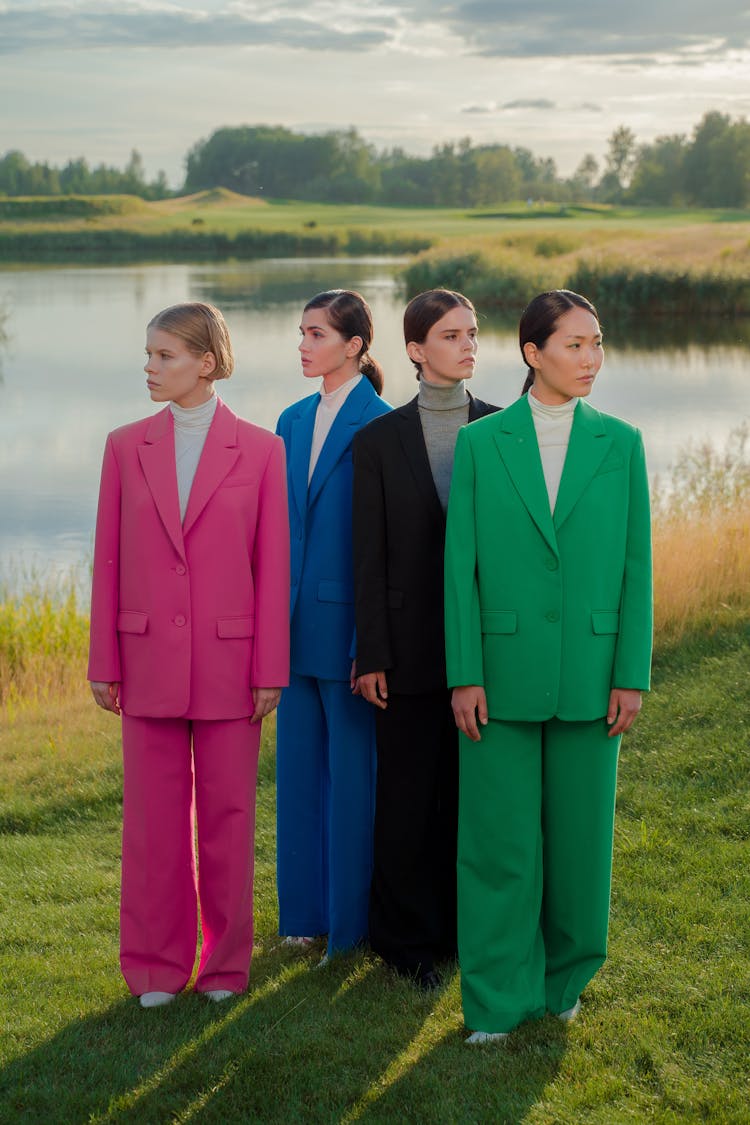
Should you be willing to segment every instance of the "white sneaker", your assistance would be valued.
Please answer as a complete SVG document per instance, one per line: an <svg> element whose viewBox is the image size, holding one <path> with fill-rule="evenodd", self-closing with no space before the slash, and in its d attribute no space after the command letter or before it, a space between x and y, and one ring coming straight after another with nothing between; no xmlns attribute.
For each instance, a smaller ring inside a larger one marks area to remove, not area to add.
<svg viewBox="0 0 750 1125"><path fill-rule="evenodd" d="M162 991L150 991L141 995L139 999L141 1008L150 1008L167 1005L174 1000L176 994Z"/></svg>
<svg viewBox="0 0 750 1125"><path fill-rule="evenodd" d="M213 1002L218 1003L226 1000L235 995L235 994L232 990L222 989L217 989L213 990L207 990L202 994Z"/></svg>
<svg viewBox="0 0 750 1125"><path fill-rule="evenodd" d="M581 1001L579 997L573 1006L557 1014L557 1018L563 1022L569 1023L576 1019L581 1010Z"/></svg>
<svg viewBox="0 0 750 1125"><path fill-rule="evenodd" d="M322 957L320 961L313 967L316 969L320 969L324 967L329 964L330 960L328 952L325 952Z"/></svg>
<svg viewBox="0 0 750 1125"><path fill-rule="evenodd" d="M504 1041L509 1038L509 1033L488 1033L480 1031L474 1031L465 1041L466 1044L473 1045Z"/></svg>
<svg viewBox="0 0 750 1125"><path fill-rule="evenodd" d="M282 945L298 947L306 947L310 945L314 942L314 938L306 936L287 936L282 940Z"/></svg>

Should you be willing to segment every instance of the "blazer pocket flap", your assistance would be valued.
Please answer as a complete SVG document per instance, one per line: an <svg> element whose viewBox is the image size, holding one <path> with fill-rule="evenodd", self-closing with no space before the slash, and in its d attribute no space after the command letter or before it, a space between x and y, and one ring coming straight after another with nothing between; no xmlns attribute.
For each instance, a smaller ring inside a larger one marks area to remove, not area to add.
<svg viewBox="0 0 750 1125"><path fill-rule="evenodd" d="M387 606L391 609L401 609L403 606L404 596L403 591L389 588L387 591Z"/></svg>
<svg viewBox="0 0 750 1125"><path fill-rule="evenodd" d="M607 455L597 470L597 475L601 475L606 473L624 468L625 463L619 452L614 452Z"/></svg>
<svg viewBox="0 0 750 1125"><path fill-rule="evenodd" d="M217 633L219 638L226 639L248 638L254 635L254 616L243 616L241 617L235 617L219 618L217 621Z"/></svg>
<svg viewBox="0 0 750 1125"><path fill-rule="evenodd" d="M120 632L136 634L145 634L148 622L148 615L142 612L119 610L117 617L117 631Z"/></svg>
<svg viewBox="0 0 750 1125"><path fill-rule="evenodd" d="M322 602L339 603L353 603L353 588L350 584L334 581L322 581L318 583L317 594L318 601Z"/></svg>
<svg viewBox="0 0 750 1125"><path fill-rule="evenodd" d="M517 613L514 611L496 611L489 610L481 612L481 629L483 634L514 634L517 630Z"/></svg>
<svg viewBox="0 0 750 1125"><path fill-rule="evenodd" d="M258 486L258 478L245 475L239 475L226 477L221 487Z"/></svg>
<svg viewBox="0 0 750 1125"><path fill-rule="evenodd" d="M591 616L592 618L592 629L594 634L615 634L619 632L619 623L620 615L618 611L594 611Z"/></svg>

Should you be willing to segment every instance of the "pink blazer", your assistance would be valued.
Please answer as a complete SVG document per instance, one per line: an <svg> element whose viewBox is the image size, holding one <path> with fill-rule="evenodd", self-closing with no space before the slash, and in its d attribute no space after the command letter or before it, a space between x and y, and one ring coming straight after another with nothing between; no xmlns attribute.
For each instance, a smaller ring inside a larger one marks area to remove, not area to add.
<svg viewBox="0 0 750 1125"><path fill-rule="evenodd" d="M142 717L239 718L253 713L251 687L282 687L289 682L289 537L283 441L269 432L239 418L219 400L195 476L183 525L180 519L175 462L173 417L168 407L152 417L119 428L109 435L104 455L95 541L88 678L98 682L121 682L120 703L126 714Z"/></svg>

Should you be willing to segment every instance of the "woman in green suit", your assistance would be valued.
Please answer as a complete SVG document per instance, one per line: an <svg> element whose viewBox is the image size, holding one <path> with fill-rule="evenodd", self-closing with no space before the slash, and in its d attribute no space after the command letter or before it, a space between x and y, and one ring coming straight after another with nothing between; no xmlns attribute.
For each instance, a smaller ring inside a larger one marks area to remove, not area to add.
<svg viewBox="0 0 750 1125"><path fill-rule="evenodd" d="M606 958L617 759L620 740L641 707L641 692L649 687L652 625L650 525L648 484L640 432L625 422L601 413L585 402L602 363L602 337L595 308L578 294L559 289L534 298L520 322L520 347L529 372L521 398L504 411L473 423L459 432L448 514L445 563L447 668L455 720L461 733L458 868L458 931L464 1013L472 1044L503 1038L522 1021L551 1012L568 1021L580 1011L580 994Z"/></svg>

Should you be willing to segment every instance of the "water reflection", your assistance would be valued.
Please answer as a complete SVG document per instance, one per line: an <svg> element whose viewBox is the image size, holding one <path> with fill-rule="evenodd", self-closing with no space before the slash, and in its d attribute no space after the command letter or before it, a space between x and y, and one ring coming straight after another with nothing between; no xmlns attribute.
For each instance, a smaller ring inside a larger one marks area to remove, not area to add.
<svg viewBox="0 0 750 1125"><path fill-rule="evenodd" d="M0 386L0 573L10 562L70 566L90 553L102 448L108 430L158 409L148 400L142 368L145 324L158 309L182 299L206 299L219 305L226 313L238 362L235 375L220 391L235 411L272 429L282 408L315 388L301 376L297 352L299 320L303 303L320 289L345 286L360 289L373 307L375 339L372 351L386 370L386 398L397 405L415 394L414 371L404 355L401 325L404 298L398 280L400 259L338 259L199 264L54 267L0 271L0 307L8 310L5 380ZM652 473L662 473L689 438L723 443L731 428L748 414L748 361L750 357L750 325L744 323L616 322L606 318L607 361L591 398L595 405L631 420L643 429ZM515 320L480 315L480 353L473 389L483 398L502 404L517 398L524 373L518 349Z"/></svg>

